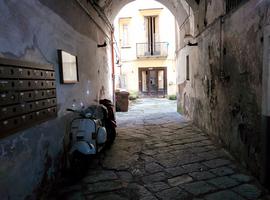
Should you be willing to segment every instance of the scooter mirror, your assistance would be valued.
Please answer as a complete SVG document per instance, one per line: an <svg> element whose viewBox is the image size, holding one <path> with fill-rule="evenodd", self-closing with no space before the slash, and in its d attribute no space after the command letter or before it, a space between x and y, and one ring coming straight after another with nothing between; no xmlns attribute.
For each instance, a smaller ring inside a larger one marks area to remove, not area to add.
<svg viewBox="0 0 270 200"><path fill-rule="evenodd" d="M91 118L92 116L92 114L90 113L86 113L85 116L87 118Z"/></svg>

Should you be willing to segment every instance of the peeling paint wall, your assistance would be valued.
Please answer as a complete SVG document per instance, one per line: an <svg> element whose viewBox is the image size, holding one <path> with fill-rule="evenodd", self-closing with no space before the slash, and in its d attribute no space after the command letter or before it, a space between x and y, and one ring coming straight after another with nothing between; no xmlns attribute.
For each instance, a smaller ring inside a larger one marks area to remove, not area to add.
<svg viewBox="0 0 270 200"><path fill-rule="evenodd" d="M13 1L0 0L0 56L8 58L25 60L40 63L48 63L53 65L56 71L57 83L57 93L58 117L0 140L0 195L1 199L20 199L35 197L38 188L42 187L44 183L53 180L64 162L64 139L67 134L67 126L69 119L66 109L74 104L78 106L82 104L86 106L95 102L101 98L107 98L111 99L112 95L111 64L110 45L105 48L97 48L97 44L103 43L106 39L109 44L109 40L105 35L104 31L97 26L93 20L101 20L99 19L91 19L83 10L76 0L70 1L60 0L56 2L54 1L32 0L11 0ZM66 85L60 84L57 49L61 49L78 56L79 83ZM107 29L104 25L103 29Z"/></svg>
<svg viewBox="0 0 270 200"><path fill-rule="evenodd" d="M263 30L267 23L269 3L265 0L260 1L256 0L251 0L242 4L236 9L225 15L224 1L220 0L216 1L205 0L200 2L198 16L199 18L194 37L196 42L198 42L198 46L184 46L178 52L177 58L178 68L178 110L194 121L197 125L218 138L226 147L235 156L241 161L243 165L249 167L258 177L261 161L261 119L262 113L261 106L262 102ZM185 64L186 55L189 55L190 59L191 77L190 81L185 80ZM180 35L185 33L186 29L180 29Z"/></svg>

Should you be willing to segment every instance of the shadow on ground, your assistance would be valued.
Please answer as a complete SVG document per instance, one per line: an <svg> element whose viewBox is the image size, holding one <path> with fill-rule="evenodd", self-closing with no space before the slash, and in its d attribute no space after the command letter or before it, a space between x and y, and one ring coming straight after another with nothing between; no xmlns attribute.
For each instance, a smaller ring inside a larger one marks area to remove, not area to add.
<svg viewBox="0 0 270 200"><path fill-rule="evenodd" d="M176 102L163 99L141 99L131 104L129 112L125 113L117 113L118 128L117 129L118 135L114 144L111 148L91 161L91 165L87 174L76 181L66 177L59 181L57 186L48 198L51 199L80 199L103 200L135 200L139 199L144 200L174 200L179 199L183 200L187 199L222 200L267 199L263 190L252 176L250 176L235 164L220 147L216 146L209 138L209 137L187 120L176 112Z"/></svg>

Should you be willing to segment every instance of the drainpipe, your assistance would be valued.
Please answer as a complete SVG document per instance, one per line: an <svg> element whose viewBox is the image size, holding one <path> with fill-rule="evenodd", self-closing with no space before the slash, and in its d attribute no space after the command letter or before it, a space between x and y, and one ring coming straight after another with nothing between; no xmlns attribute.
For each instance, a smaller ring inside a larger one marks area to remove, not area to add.
<svg viewBox="0 0 270 200"><path fill-rule="evenodd" d="M218 64L220 64L219 73L219 77L223 82L225 78L224 65L223 66L224 57L224 44L223 37L224 39L223 30L224 16L220 16L219 22L220 24L220 33L219 37L220 41L218 42L220 42L219 46L220 50L220 61L219 59L220 63Z"/></svg>
<svg viewBox="0 0 270 200"><path fill-rule="evenodd" d="M112 63L112 79L113 95L113 103L115 106L115 72L114 57L114 29L112 29L111 34L111 53L112 59L111 57Z"/></svg>

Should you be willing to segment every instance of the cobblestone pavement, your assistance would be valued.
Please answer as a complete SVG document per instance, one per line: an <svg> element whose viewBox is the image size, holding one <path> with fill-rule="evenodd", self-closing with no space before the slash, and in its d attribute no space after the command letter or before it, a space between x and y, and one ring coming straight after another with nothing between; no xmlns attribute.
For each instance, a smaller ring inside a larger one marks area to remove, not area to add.
<svg viewBox="0 0 270 200"><path fill-rule="evenodd" d="M135 200L139 199L144 200L187 200L191 199L198 200L244 200L267 199L265 192L257 183L256 179L249 175L237 166L230 156L212 142L207 135L176 113L176 102L163 99L144 99L138 101L132 105L128 113L117 113L118 129L118 136L112 148L94 160L86 176L81 179L76 181L68 179L63 180L60 187L55 189L50 198L55 199L79 199L102 200Z"/></svg>

